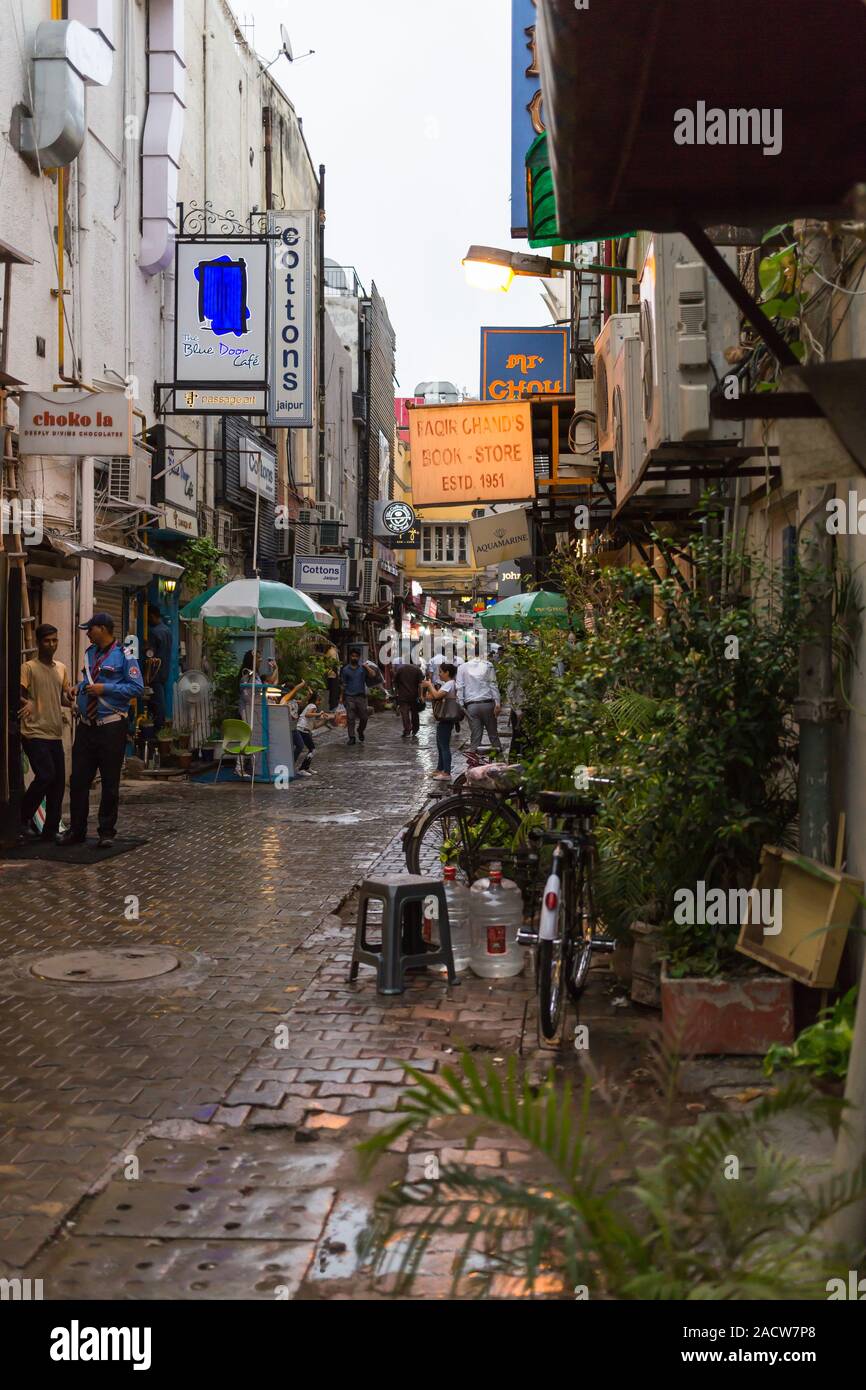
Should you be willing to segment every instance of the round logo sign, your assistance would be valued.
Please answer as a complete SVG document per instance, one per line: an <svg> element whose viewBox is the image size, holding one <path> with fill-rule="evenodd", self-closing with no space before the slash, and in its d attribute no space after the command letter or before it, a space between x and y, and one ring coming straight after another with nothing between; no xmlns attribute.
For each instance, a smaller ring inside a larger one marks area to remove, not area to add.
<svg viewBox="0 0 866 1390"><path fill-rule="evenodd" d="M408 503L400 501L394 501L387 504L383 509L382 520L384 528L393 535L400 535L412 529L416 521L414 510Z"/></svg>

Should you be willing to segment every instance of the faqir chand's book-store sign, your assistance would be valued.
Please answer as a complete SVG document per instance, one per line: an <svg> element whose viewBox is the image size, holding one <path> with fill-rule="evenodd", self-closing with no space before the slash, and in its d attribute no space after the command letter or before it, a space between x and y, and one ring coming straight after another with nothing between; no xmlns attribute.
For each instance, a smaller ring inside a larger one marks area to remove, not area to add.
<svg viewBox="0 0 866 1390"><path fill-rule="evenodd" d="M532 500L535 495L531 415L529 402L501 404L469 402L457 405L416 407L409 410L410 452L413 503L416 507L484 502L489 503Z"/></svg>

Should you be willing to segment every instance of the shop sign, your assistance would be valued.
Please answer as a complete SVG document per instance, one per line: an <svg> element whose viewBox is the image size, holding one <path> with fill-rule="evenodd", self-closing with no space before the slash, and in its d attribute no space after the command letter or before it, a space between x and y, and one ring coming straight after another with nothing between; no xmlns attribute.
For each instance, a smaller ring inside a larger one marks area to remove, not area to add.
<svg viewBox="0 0 866 1390"><path fill-rule="evenodd" d="M268 244L265 240L245 242L229 239L224 241L176 242L175 384L181 386L207 385L216 388L228 386L243 392L254 386L265 388L267 381L267 290Z"/></svg>
<svg viewBox="0 0 866 1390"><path fill-rule="evenodd" d="M173 507L195 513L197 506L197 473L196 454L187 447L181 446L177 448L167 445L164 454L165 461L164 494L165 502Z"/></svg>
<svg viewBox="0 0 866 1390"><path fill-rule="evenodd" d="M482 400L509 401L525 399L534 395L562 395L568 393L570 385L570 331L567 327L535 328L513 328L481 327L481 396Z"/></svg>
<svg viewBox="0 0 866 1390"><path fill-rule="evenodd" d="M374 502L373 534L376 539L386 540L390 543L394 539L415 528L417 519L414 509L408 502L397 500Z"/></svg>
<svg viewBox="0 0 866 1390"><path fill-rule="evenodd" d="M511 233L513 238L522 239L528 237L528 220L526 178L526 156L535 139L545 131L536 28L538 0L511 0L512 17L511 90L512 109L511 130Z"/></svg>
<svg viewBox="0 0 866 1390"><path fill-rule="evenodd" d="M438 601L431 597L427 597L424 603L424 617L431 619L436 619L438 614Z"/></svg>
<svg viewBox="0 0 866 1390"><path fill-rule="evenodd" d="M194 413L207 415L241 413L246 415L265 414L267 407L265 391L256 389L235 391L214 389L202 390L187 389L174 392L174 414Z"/></svg>
<svg viewBox="0 0 866 1390"><path fill-rule="evenodd" d="M503 404L470 402L456 405L420 407L410 411L410 453L413 503L418 506L517 501L533 499L535 491L532 438L531 409L527 401Z"/></svg>
<svg viewBox="0 0 866 1390"><path fill-rule="evenodd" d="M35 392L24 392L20 398L18 435L20 455L119 457L132 456L133 402L123 391L98 392L59 391L43 395Z"/></svg>
<svg viewBox="0 0 866 1390"><path fill-rule="evenodd" d="M498 566L498 597L502 599L522 593L522 577L520 569L511 562L506 561Z"/></svg>
<svg viewBox="0 0 866 1390"><path fill-rule="evenodd" d="M262 448L247 437L243 437L240 442L239 458L240 486L270 501L275 501L276 493L276 455Z"/></svg>
<svg viewBox="0 0 866 1390"><path fill-rule="evenodd" d="M160 513L160 528L191 537L197 537L199 533L197 515L167 504L161 504L159 509Z"/></svg>
<svg viewBox="0 0 866 1390"><path fill-rule="evenodd" d="M277 427L310 428L315 424L315 402L313 386L314 332L313 278L316 214L312 209L298 212L271 212L268 216L269 231L272 235L271 298L271 337L269 424Z"/></svg>
<svg viewBox="0 0 866 1390"><path fill-rule="evenodd" d="M348 560L344 557L336 556L316 556L312 557L296 556L294 562L294 586L303 591L318 594L347 595Z"/></svg>
<svg viewBox="0 0 866 1390"><path fill-rule="evenodd" d="M516 508L480 518L470 520L469 527L476 567L481 567L531 553L528 518L525 508Z"/></svg>

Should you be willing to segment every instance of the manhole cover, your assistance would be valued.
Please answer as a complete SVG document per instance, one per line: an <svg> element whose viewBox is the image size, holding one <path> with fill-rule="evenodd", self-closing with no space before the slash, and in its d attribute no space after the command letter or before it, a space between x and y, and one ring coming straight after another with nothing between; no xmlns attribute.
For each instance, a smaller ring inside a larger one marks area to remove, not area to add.
<svg viewBox="0 0 866 1390"><path fill-rule="evenodd" d="M30 967L32 974L39 978L72 983L107 983L139 980L162 975L176 969L180 963L177 954L167 949L131 946L127 947L68 952L43 958Z"/></svg>

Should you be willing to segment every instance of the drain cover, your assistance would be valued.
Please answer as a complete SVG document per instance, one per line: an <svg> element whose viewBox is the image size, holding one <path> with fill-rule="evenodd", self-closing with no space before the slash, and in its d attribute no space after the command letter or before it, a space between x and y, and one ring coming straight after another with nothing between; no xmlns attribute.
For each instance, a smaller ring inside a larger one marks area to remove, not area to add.
<svg viewBox="0 0 866 1390"><path fill-rule="evenodd" d="M165 974L178 967L180 962L176 953L166 949L130 946L126 947L75 951L42 958L30 967L31 973L39 978L72 983L104 983L141 980Z"/></svg>

